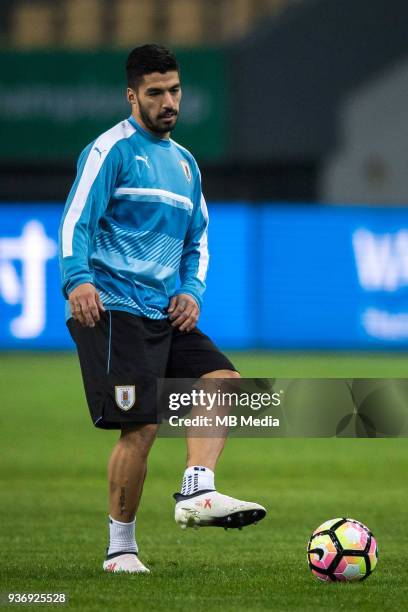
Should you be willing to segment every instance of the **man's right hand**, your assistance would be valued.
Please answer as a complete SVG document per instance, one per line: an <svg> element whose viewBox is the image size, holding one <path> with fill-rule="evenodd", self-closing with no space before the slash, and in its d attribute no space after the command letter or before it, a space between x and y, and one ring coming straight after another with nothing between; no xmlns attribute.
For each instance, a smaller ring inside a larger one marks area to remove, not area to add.
<svg viewBox="0 0 408 612"><path fill-rule="evenodd" d="M105 310L95 287L90 283L84 283L77 286L69 295L69 301L72 315L81 325L85 326L94 327L96 322L100 321L100 313L104 312Z"/></svg>

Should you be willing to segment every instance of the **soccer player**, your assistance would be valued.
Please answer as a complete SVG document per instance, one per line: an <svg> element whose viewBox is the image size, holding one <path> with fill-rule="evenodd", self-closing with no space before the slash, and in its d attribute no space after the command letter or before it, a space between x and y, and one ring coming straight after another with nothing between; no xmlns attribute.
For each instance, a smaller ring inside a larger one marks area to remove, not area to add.
<svg viewBox="0 0 408 612"><path fill-rule="evenodd" d="M147 457L157 431L154 415L156 378L223 378L240 377L233 365L196 326L202 302L208 261L207 238L208 217L197 163L189 152L169 137L177 122L181 97L180 73L175 56L163 46L149 44L131 50L127 60L127 97L131 107L131 115L101 135L84 149L79 158L76 178L68 197L60 229L60 257L63 291L67 301L67 325L77 348L88 405L94 425L100 428L121 430L109 462L109 545L103 567L107 572L149 572L139 559L135 535L135 518L146 474ZM207 526L242 527L261 520L267 512L259 504L241 501L216 492L214 481L214 470L225 441L223 437L204 438L190 437L187 441L187 462L179 493L175 495L175 520L182 526Z"/></svg>

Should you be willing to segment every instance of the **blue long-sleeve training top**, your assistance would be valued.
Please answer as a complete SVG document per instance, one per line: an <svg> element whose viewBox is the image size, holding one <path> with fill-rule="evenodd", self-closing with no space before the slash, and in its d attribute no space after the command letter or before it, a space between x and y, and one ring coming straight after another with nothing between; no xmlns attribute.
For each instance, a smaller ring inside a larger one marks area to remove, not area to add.
<svg viewBox="0 0 408 612"><path fill-rule="evenodd" d="M84 149L79 158L76 178L67 200L60 228L60 262L63 292L65 297L79 284L88 282L94 284L106 309L127 311L136 315L156 319L166 318L170 297L180 293L191 294L201 308L208 263L207 231L208 217L205 200L202 194L200 173L194 157L185 149L171 139L160 139L141 127L133 117L129 117L101 135ZM181 283L176 290L178 275ZM67 302L67 317L70 316Z"/></svg>

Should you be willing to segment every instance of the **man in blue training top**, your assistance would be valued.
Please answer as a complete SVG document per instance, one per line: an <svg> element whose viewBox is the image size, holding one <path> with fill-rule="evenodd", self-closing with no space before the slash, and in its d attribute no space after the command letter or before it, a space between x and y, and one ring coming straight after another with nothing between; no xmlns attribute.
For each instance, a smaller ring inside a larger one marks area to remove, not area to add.
<svg viewBox="0 0 408 612"><path fill-rule="evenodd" d="M103 134L85 148L79 159L76 179L68 197L60 230L60 260L64 295L67 300L67 325L77 347L87 400L94 425L101 428L122 430L109 462L109 546L103 569L114 572L149 572L139 559L135 536L135 518L145 478L147 457L157 431L151 408L156 404L155 390L157 378L223 378L240 377L233 365L197 327L208 263L207 236L207 209L201 190L200 172L193 155L169 138L178 118L181 95L179 67L173 54L164 47L151 44L136 48L129 54L126 66L128 83L127 95L132 115ZM189 437L187 460L180 493L176 495L175 519L182 526L212 526L241 527L259 521L267 513L262 506L223 495L215 491L214 470L225 441L223 437L203 438ZM180 287L175 287L179 275Z"/></svg>

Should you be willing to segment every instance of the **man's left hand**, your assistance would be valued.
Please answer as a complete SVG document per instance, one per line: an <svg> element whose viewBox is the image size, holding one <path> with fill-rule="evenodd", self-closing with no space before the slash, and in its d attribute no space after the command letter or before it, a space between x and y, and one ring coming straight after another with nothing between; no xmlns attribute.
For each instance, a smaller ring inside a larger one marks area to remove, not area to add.
<svg viewBox="0 0 408 612"><path fill-rule="evenodd" d="M190 332L196 325L199 317L199 309L198 305L192 296L188 294L179 294L171 298L169 307L168 309L169 317L172 327L179 328L180 331Z"/></svg>

